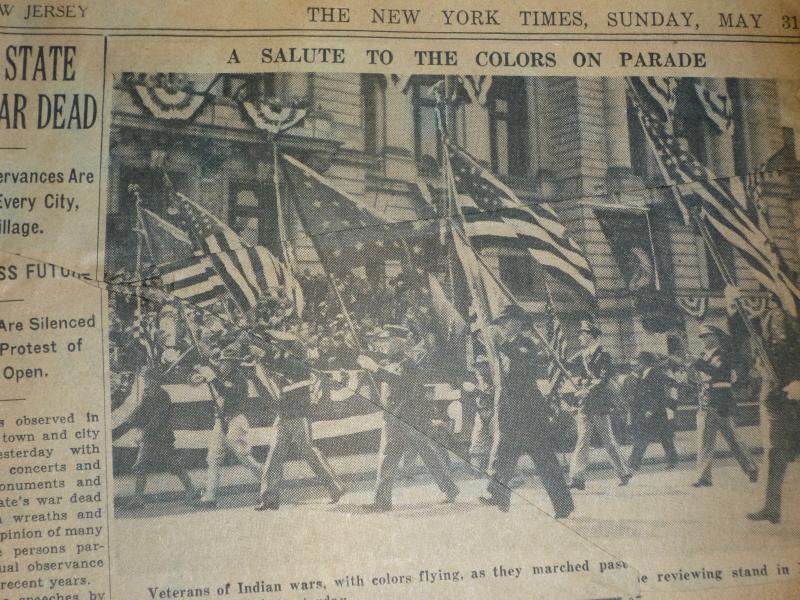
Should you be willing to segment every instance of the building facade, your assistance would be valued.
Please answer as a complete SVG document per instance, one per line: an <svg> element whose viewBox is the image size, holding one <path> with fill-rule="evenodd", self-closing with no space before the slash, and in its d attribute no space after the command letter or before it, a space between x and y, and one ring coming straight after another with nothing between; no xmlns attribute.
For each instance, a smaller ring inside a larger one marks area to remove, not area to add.
<svg viewBox="0 0 800 600"><path fill-rule="evenodd" d="M130 184L139 185L143 204L159 215L165 208L164 172L174 187L234 227L246 241L272 246L278 238L271 138L249 120L241 107L241 100L273 97L287 101L306 98L311 111L302 124L281 135L280 148L326 175L336 186L395 221L417 219L423 211L416 183L444 187L442 138L437 133L436 85L440 78L307 73L216 76L123 74L115 77L110 152L106 273L120 269L135 240ZM446 119L453 140L490 168L526 202L551 202L572 236L584 247L597 279L599 303L597 318L603 330L603 340L618 362L625 362L642 350L666 350L666 337L646 331L638 317L629 279L614 252L614 233L643 222L660 288L670 297L708 300L704 320L723 320L722 292L725 282L699 235L675 213L674 191L666 185L633 110L623 78L527 77L494 77L484 98L454 102ZM772 175L762 181L762 201L773 238L792 271L800 270L798 181L793 129L786 127L785 83L772 80L701 80L702 86L730 102L732 131L720 132L701 113L694 90L699 80L682 79L677 82L674 127L680 142L721 178L768 170ZM539 271L522 252L503 251L485 257L512 292L535 313L545 311ZM186 118L160 118L135 90L137 86L204 94L201 108ZM759 294L758 284L733 250L722 245L720 255L740 288ZM302 269L320 269L314 252L295 218L291 234ZM687 338L695 344L699 318L685 318ZM564 320L578 319L565 305Z"/></svg>

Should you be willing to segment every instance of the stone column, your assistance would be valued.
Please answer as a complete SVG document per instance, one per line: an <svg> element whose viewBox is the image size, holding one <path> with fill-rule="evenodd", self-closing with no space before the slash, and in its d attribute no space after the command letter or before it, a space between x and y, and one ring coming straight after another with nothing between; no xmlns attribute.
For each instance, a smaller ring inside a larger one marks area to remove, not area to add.
<svg viewBox="0 0 800 600"><path fill-rule="evenodd" d="M733 146L733 136L726 132L721 132L704 118L703 126L705 145L708 158L707 163L717 177L728 177L735 174L735 164ZM724 79L703 78L702 82L712 95L724 95L730 100L730 94Z"/></svg>
<svg viewBox="0 0 800 600"><path fill-rule="evenodd" d="M528 172L531 176L536 177L541 169L541 160L540 139L543 134L543 121L541 113L541 104L539 96L541 85L537 85L537 77L527 77L525 82L527 109L527 144Z"/></svg>
<svg viewBox="0 0 800 600"><path fill-rule="evenodd" d="M386 123L386 135L384 151L385 155L387 176L410 180L416 177L416 168L414 156L414 126L410 88L406 93L387 76L385 103Z"/></svg>
<svg viewBox="0 0 800 600"><path fill-rule="evenodd" d="M309 97L310 91L310 75L306 73L285 73L276 75L278 84L276 88L277 95L286 100Z"/></svg>
<svg viewBox="0 0 800 600"><path fill-rule="evenodd" d="M743 128L739 137L742 141L747 171L754 171L760 167L782 147L783 139L779 116L779 108L777 88L775 80L762 80L746 79L739 82L742 111L741 122L735 125Z"/></svg>
<svg viewBox="0 0 800 600"><path fill-rule="evenodd" d="M558 101L553 95L548 84L548 78L542 77L533 77L529 89L533 89L536 99L536 115L529 115L529 123L537 130L535 154L537 158L536 171L537 175L543 173L550 177L554 176L555 139L552 124L552 104Z"/></svg>
<svg viewBox="0 0 800 600"><path fill-rule="evenodd" d="M605 85L604 104L605 122L607 130L606 143L609 176L626 176L631 174L631 159L626 84L622 77L608 77L604 79Z"/></svg>
<svg viewBox="0 0 800 600"><path fill-rule="evenodd" d="M464 114L464 132L465 146L468 152L478 159L484 161L488 164L491 160L491 148L489 118L489 112L487 108L474 100L465 104L463 108Z"/></svg>

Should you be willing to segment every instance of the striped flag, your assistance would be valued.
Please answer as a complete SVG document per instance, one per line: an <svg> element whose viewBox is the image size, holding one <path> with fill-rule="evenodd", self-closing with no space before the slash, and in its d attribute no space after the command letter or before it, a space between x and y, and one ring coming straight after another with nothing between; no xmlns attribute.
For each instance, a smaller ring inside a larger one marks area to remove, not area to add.
<svg viewBox="0 0 800 600"><path fill-rule="evenodd" d="M246 310L254 308L262 297L269 294L275 294L277 290L285 287L286 280L282 264L262 245L252 247L243 247L209 255L210 262L226 288L230 293L239 307Z"/></svg>
<svg viewBox="0 0 800 600"><path fill-rule="evenodd" d="M797 316L800 309L800 290L792 279L777 253L771 239L755 219L748 214L734 194L729 180L719 179L690 153L682 148L677 139L667 129L663 122L644 109L640 98L634 89L632 96L639 118L666 182L675 187L679 203L686 212L698 211L705 224L738 249L758 281L767 289L776 295L784 308L793 316Z"/></svg>
<svg viewBox="0 0 800 600"><path fill-rule="evenodd" d="M180 299L201 307L208 307L212 305L222 296L226 293L226 288L221 278L214 268L208 256L195 255L181 260L159 266L161 278L165 291Z"/></svg>
<svg viewBox="0 0 800 600"><path fill-rule="evenodd" d="M671 124L674 111L677 99L676 91L677 87L677 79L670 77L629 77L628 79L631 86L635 89L637 94L648 104L647 109L656 114L666 123Z"/></svg>
<svg viewBox="0 0 800 600"><path fill-rule="evenodd" d="M547 341L549 346L554 349L562 363L567 363L567 342L565 332L561 322L556 313L551 303L549 301L546 308L549 319L547 334ZM564 380L564 374L555 361L549 361L547 371L547 384L551 394L559 390Z"/></svg>
<svg viewBox="0 0 800 600"><path fill-rule="evenodd" d="M262 297L269 294L274 295L288 284L286 267L263 246L248 246L229 226L182 194L175 194L173 212L177 213L188 234L194 249L194 256L162 267L162 279L176 296L202 306L208 306L227 291L242 310L249 310L255 307Z"/></svg>
<svg viewBox="0 0 800 600"><path fill-rule="evenodd" d="M593 271L582 249L567 233L557 214L549 205L542 203L529 205L522 202L512 190L460 148L450 145L448 149L457 202L465 220L465 232L476 248L491 247L502 247L527 250L536 261L550 274L594 298L596 291Z"/></svg>
<svg viewBox="0 0 800 600"><path fill-rule="evenodd" d="M196 255L207 254L241 248L244 244L241 239L232 228L208 211L181 193L175 193L173 203L166 212L177 217L182 227L188 234Z"/></svg>

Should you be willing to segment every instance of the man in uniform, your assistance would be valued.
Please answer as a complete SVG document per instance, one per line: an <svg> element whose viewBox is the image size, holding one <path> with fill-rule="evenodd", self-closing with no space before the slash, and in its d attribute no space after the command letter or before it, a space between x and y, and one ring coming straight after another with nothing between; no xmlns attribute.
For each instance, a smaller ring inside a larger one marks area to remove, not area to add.
<svg viewBox="0 0 800 600"><path fill-rule="evenodd" d="M700 406L697 415L697 429L700 442L697 463L697 479L693 487L707 487L712 485L712 464L717 432L721 432L743 471L753 482L757 480L757 468L748 451L740 442L735 432L733 420L734 401L731 388L735 373L732 367L732 358L727 334L720 328L713 326L702 326L699 335L705 346L705 350L702 356L694 362L693 369L704 375L707 380L701 393Z"/></svg>
<svg viewBox="0 0 800 600"><path fill-rule="evenodd" d="M536 465L539 475L551 501L556 518L566 518L574 509L574 504L557 457L551 435L550 406L536 385L536 376L541 358L538 344L522 332L529 319L528 314L518 305L508 305L495 321L498 353L501 364L501 378L495 406L496 416L496 436L489 472L490 482L487 489L488 495L478 498L482 504L496 506L505 513L510 507L510 483L520 457L527 453Z"/></svg>
<svg viewBox="0 0 800 600"><path fill-rule="evenodd" d="M261 466L252 455L246 443L242 441L242 429L246 430L247 426L243 403L248 397L248 382L239 369L244 358L244 348L245 334L242 334L222 349L216 348L212 350L207 366L198 366L189 378L189 383L193 385L206 385L212 399L214 414L214 424L208 440L207 468L207 484L203 495L198 505L203 508L216 508L222 467L228 450L234 454L239 463L250 471L259 481L261 473ZM243 422L243 426L233 427Z"/></svg>
<svg viewBox="0 0 800 600"><path fill-rule="evenodd" d="M446 503L452 503L458 495L459 490L447 470L441 454L426 433L427 427L424 403L425 394L420 364L426 355L415 343L411 330L401 325L385 325L374 341L375 351L381 356L378 360L365 354L358 357L357 361L360 366L371 373L377 387L378 396L383 407L383 424L378 461L378 480L373 503L364 506L370 512L383 512L391 510L393 482L397 476L401 459L406 450L410 447L417 452L444 494Z"/></svg>
<svg viewBox="0 0 800 600"><path fill-rule="evenodd" d="M581 320L578 337L581 350L568 361L570 367L580 386L575 395L578 405L575 415L577 438L570 465L570 488L582 490L585 488L585 471L588 465L591 437L593 431L597 432L616 472L620 480L619 486L627 485L631 476L622 458L613 433L610 416L612 405L610 382L612 361L611 356L603 347L599 341L600 329L590 320Z"/></svg>
<svg viewBox="0 0 800 600"><path fill-rule="evenodd" d="M277 510L280 505L280 494L283 481L283 467L290 447L293 442L299 453L328 490L332 503L338 502L345 493L345 489L320 451L313 444L311 433L311 393L313 383L306 350L294 334L284 331L269 331L268 335L275 346L279 347L269 364L270 376L274 378L275 386L270 386L277 390L276 420L273 427L273 438L261 477L261 501L254 509L258 511Z"/></svg>
<svg viewBox="0 0 800 600"><path fill-rule="evenodd" d="M748 519L756 521L768 521L774 524L780 523L782 486L788 464L797 457L800 440L800 413L798 401L800 397L800 324L783 310L775 299L770 298L768 310L757 325L756 331L760 334L769 364L764 359L757 350L752 352L755 362L755 369L759 378L759 394L761 433L767 472L763 509L746 515ZM737 289L729 285L725 291L733 336L749 349L747 330L735 308L739 295Z"/></svg>
<svg viewBox="0 0 800 600"><path fill-rule="evenodd" d="M470 440L469 455L471 464L482 472L488 468L491 450L493 444L494 390L491 380L491 369L487 356L481 355L475 358L473 370L474 380L465 382L462 387L466 395L474 398L475 410L474 421Z"/></svg>

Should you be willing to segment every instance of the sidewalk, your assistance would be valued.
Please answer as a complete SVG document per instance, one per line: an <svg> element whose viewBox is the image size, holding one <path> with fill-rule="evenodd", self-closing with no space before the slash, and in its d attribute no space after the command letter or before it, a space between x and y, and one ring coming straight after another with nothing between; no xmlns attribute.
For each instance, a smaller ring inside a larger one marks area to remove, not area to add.
<svg viewBox="0 0 800 600"><path fill-rule="evenodd" d="M374 479L376 475L377 459L375 454L360 454L356 455L328 457L331 466L344 482L363 481ZM219 495L241 493L256 489L256 483L250 473L244 468L236 464L223 467ZM183 494L182 486L174 476L168 473L157 473L148 477L147 494L153 499L166 500ZM311 485L317 484L312 471L303 461L291 461L284 464L285 481L288 487ZM681 462L697 460L697 431L680 431L675 434L675 443ZM737 432L743 444L755 454L761 454L758 426L737 427ZM602 448L591 448L589 469L596 470L609 469L609 477L613 476L612 468ZM133 476L115 477L115 499L129 497L133 490ZM659 443L651 443L643 462L643 466L664 464L663 449ZM460 459L454 459L452 463L457 477L476 474L474 469L465 465ZM206 469L190 470L190 475L197 488L205 487ZM733 456L721 435L717 439L717 450L714 457L723 458ZM527 455L520 460L519 471L533 470L533 464ZM623 446L623 456L630 454L630 446ZM562 464L566 463L569 455L562 455ZM423 467L415 467L421 472Z"/></svg>

